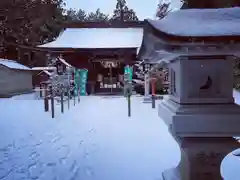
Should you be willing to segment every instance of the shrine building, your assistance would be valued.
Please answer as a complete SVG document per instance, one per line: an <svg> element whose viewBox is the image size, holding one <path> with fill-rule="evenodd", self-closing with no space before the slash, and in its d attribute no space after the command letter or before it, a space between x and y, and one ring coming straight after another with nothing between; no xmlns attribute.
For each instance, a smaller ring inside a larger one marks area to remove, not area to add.
<svg viewBox="0 0 240 180"><path fill-rule="evenodd" d="M144 21L136 21L132 22L110 23L96 22L64 23L64 30L56 40L52 42L38 46L38 48L54 56L59 55L66 61L73 66L77 68L84 68L88 69L88 84L91 84L95 92L117 92L122 91L124 68L127 65L133 65L137 60L137 53L142 43Z"/></svg>

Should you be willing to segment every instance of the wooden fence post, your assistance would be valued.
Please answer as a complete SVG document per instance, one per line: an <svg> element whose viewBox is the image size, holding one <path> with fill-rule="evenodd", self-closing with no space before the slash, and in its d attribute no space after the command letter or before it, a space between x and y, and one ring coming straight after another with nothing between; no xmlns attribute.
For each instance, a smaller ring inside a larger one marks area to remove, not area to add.
<svg viewBox="0 0 240 180"><path fill-rule="evenodd" d="M73 97L74 103L74 107L76 103L75 91L75 87L74 89Z"/></svg>
<svg viewBox="0 0 240 180"><path fill-rule="evenodd" d="M61 112L64 113L64 101L63 103L64 94L63 85L61 85Z"/></svg>
<svg viewBox="0 0 240 180"><path fill-rule="evenodd" d="M152 96L152 108L155 108L156 101L155 103L156 97L155 99L156 93L156 83L157 79L153 78L152 77L151 82Z"/></svg>
<svg viewBox="0 0 240 180"><path fill-rule="evenodd" d="M131 117L131 96L132 95L128 94L128 117Z"/></svg>
<svg viewBox="0 0 240 180"><path fill-rule="evenodd" d="M49 106L48 95L48 91L47 86L46 84L44 91L45 91L44 95L45 93L44 102L44 106L45 112L48 112L49 110Z"/></svg>
<svg viewBox="0 0 240 180"><path fill-rule="evenodd" d="M55 115L54 112L54 97L53 88L54 87L50 86L51 98L51 106L52 118L56 117L53 115Z"/></svg>
<svg viewBox="0 0 240 180"><path fill-rule="evenodd" d="M77 91L78 93L78 103L80 103L80 89L79 87Z"/></svg>
<svg viewBox="0 0 240 180"><path fill-rule="evenodd" d="M68 89L68 93L67 91L68 95L68 110L70 107L70 86Z"/></svg>
<svg viewBox="0 0 240 180"><path fill-rule="evenodd" d="M155 96L156 95L152 94L152 108L155 108L156 100Z"/></svg>
<svg viewBox="0 0 240 180"><path fill-rule="evenodd" d="M42 86L40 82L39 88L40 98L42 98Z"/></svg>

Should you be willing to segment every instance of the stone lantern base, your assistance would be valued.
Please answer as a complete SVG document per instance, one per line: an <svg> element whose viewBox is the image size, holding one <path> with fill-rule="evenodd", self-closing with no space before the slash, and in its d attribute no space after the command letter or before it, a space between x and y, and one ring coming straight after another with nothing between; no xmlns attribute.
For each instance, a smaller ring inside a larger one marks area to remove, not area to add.
<svg viewBox="0 0 240 180"><path fill-rule="evenodd" d="M184 105L175 102L170 99L165 98L159 105L158 114L161 119L180 137L228 137L239 136L240 132L240 106L233 103L227 104L206 104L198 105L200 104Z"/></svg>
<svg viewBox="0 0 240 180"><path fill-rule="evenodd" d="M159 115L169 127L169 130L178 143L181 149L181 161L178 167L163 172L163 180L221 180L220 166L222 161L225 156L234 150L240 148L240 143L231 137L239 136L240 132L240 107L237 105L232 103L228 104L222 104L186 105L179 104L169 99L164 99L159 105L158 111Z"/></svg>
<svg viewBox="0 0 240 180"><path fill-rule="evenodd" d="M177 140L181 148L181 160L179 165L175 168L165 171L162 175L164 180L221 180L223 179L221 175L220 170L221 163L225 156L234 150L240 147L240 145L237 141L232 138L179 138Z"/></svg>

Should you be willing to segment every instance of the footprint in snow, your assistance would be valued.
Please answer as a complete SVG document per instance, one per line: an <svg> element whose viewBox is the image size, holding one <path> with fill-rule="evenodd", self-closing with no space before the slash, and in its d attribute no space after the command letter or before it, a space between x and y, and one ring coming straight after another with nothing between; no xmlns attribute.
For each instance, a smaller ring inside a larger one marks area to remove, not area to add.
<svg viewBox="0 0 240 180"><path fill-rule="evenodd" d="M88 166L86 167L85 168L85 173L89 176L94 176L94 173L92 168Z"/></svg>
<svg viewBox="0 0 240 180"><path fill-rule="evenodd" d="M95 133L97 131L93 128L92 127L89 131L89 133Z"/></svg>

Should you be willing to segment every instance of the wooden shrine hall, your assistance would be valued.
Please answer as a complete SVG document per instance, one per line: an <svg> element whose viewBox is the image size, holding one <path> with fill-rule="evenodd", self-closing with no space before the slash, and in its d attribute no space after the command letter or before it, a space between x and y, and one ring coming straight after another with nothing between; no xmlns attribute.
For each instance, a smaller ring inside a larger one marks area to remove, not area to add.
<svg viewBox="0 0 240 180"><path fill-rule="evenodd" d="M65 29L55 41L42 45L37 47L41 49L53 54L61 55L68 63L77 68L84 68L88 69L88 88L90 85L91 93L105 93L112 92L110 93L122 92L124 68L127 65L131 65L135 63L137 59L137 49L141 46L143 34L143 29L144 23L138 21L136 22L124 22L116 24L116 23L111 24L109 23L95 22L67 23L63 25Z"/></svg>

